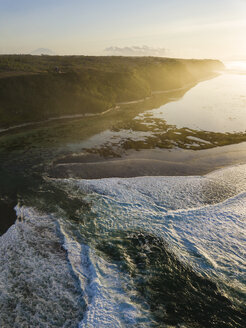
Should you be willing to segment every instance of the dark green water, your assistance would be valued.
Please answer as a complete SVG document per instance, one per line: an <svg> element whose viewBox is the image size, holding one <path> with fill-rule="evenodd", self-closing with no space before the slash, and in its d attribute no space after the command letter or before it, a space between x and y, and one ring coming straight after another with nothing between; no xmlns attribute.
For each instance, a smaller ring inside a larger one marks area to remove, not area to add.
<svg viewBox="0 0 246 328"><path fill-rule="evenodd" d="M123 159L130 154L137 157L144 150L163 151L164 158L169 152L201 152L206 149L235 144L245 140L245 132L226 133L171 125L165 119L153 117L152 113L146 112L174 98L185 96L185 90L154 98L151 102L127 106L105 116L86 118L77 121L61 122L7 133L0 136L0 192L1 230L0 247L1 251L0 298L0 325L4 327L103 327L246 327L245 296L245 198L246 186L244 165L235 166L211 173L205 176L182 176L156 177L148 170L149 177L100 179L65 179L56 172L56 164L69 164L69 177L76 177L73 168L74 164Z"/></svg>

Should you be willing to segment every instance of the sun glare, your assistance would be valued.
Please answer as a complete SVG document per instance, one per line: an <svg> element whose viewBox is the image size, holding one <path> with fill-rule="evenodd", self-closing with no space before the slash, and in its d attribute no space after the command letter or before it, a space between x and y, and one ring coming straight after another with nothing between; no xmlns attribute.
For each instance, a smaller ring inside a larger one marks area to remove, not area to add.
<svg viewBox="0 0 246 328"><path fill-rule="evenodd" d="M246 73L246 61L231 61L229 62L225 62L225 65L228 70L236 71L238 72L242 72Z"/></svg>

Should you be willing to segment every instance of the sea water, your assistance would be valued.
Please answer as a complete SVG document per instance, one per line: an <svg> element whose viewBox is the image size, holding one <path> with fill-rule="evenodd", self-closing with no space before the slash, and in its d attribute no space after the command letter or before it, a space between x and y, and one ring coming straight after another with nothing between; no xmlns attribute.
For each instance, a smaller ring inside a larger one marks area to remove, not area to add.
<svg viewBox="0 0 246 328"><path fill-rule="evenodd" d="M1 260L1 313L0 317L1 327L158 327L164 326L191 327L245 327L246 278L246 231L245 227L246 207L246 165L240 165L213 172L205 176L169 177L144 177L123 179L115 178L94 180L60 179L51 182L66 191L68 199L79 198L90 205L86 215L77 207L76 217L67 217L63 212L51 213L40 213L33 208L17 205L16 210L19 220L0 238Z"/></svg>
<svg viewBox="0 0 246 328"><path fill-rule="evenodd" d="M17 222L0 238L0 327L8 328L33 327L179 327L246 327L246 230L245 226L246 210L246 165L239 165L218 170L204 176L141 177L124 179L116 178L92 180L66 179L47 179L46 185L33 193L33 201L16 205ZM147 113L177 126L220 132L245 132L245 71L242 64L230 63L227 72L212 80L202 82L185 94L183 98ZM50 185L63 199L58 202L54 195L42 203L42 194ZM118 143L128 132L123 130L124 135L119 137ZM83 146L88 147L90 140Z"/></svg>
<svg viewBox="0 0 246 328"><path fill-rule="evenodd" d="M226 65L226 70L221 74L211 80L201 82L185 94L182 99L175 100L163 106L147 112L153 118L166 120L168 124L174 125L179 128L184 127L197 130L203 130L213 132L231 133L236 132L245 132L246 128L246 96L245 92L246 88L246 62L228 62Z"/></svg>

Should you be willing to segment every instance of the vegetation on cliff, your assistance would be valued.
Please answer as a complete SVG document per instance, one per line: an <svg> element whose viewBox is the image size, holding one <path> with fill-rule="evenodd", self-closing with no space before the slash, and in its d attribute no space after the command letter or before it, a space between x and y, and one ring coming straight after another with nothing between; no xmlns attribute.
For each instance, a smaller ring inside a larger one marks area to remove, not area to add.
<svg viewBox="0 0 246 328"><path fill-rule="evenodd" d="M64 115L68 115L103 112L117 103L135 100L149 96L155 91L162 91L179 88L191 83L195 83L202 79L206 78L215 71L223 68L223 64L215 60L189 60L151 57L97 57L75 56L42 56L20 55L2 55L0 59L0 127L5 128L12 125L41 120Z"/></svg>

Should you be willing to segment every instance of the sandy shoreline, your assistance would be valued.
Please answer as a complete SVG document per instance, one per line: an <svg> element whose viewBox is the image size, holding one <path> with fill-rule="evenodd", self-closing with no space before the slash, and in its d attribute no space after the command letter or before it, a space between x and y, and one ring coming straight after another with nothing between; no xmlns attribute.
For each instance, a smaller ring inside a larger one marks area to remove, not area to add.
<svg viewBox="0 0 246 328"><path fill-rule="evenodd" d="M128 154L120 158L108 159L97 157L91 158L91 154L84 154L81 158L74 161L72 157L64 158L59 162L54 163L49 173L51 177L60 178L67 178L69 177L87 179L94 179L116 177L124 178L131 177L144 176L199 175L203 175L220 168L227 166L236 165L246 163L246 142L243 143L203 150L183 150L179 149L171 150L166 150L157 149L137 151L129 151Z"/></svg>

